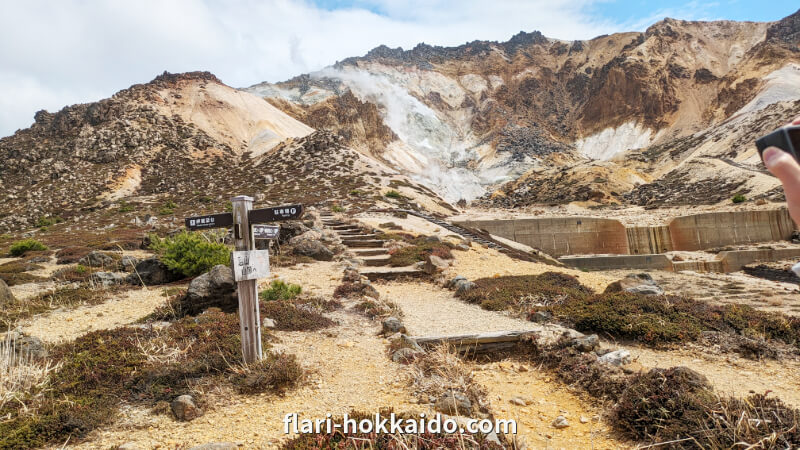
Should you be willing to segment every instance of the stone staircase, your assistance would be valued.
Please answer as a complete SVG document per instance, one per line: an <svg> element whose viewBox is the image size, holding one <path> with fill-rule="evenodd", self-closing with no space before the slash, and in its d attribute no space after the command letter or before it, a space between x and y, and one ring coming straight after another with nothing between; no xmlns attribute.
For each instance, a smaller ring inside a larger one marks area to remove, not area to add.
<svg viewBox="0 0 800 450"><path fill-rule="evenodd" d="M364 266L359 272L371 281L382 280L391 280L401 278L417 278L425 276L425 272L412 266L406 267L389 267L390 254L384 247L386 241L379 239L376 234L364 231L360 226L343 222L332 214L323 212L321 218L324 226L336 232L345 246L359 259L364 262Z"/></svg>

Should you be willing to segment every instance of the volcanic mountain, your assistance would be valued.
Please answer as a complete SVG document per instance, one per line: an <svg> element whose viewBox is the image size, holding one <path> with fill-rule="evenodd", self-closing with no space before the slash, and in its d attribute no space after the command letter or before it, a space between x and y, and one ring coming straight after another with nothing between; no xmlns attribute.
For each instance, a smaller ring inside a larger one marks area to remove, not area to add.
<svg viewBox="0 0 800 450"><path fill-rule="evenodd" d="M699 201L713 204L736 193L769 196L778 182L760 171L752 140L800 113L800 11L779 21L768 23L722 21L694 22L666 19L641 32L618 33L589 40L568 42L545 37L537 32L519 33L506 42L474 41L455 48L421 44L410 50L380 46L361 57L347 59L325 69L280 83L261 83L245 90L262 97L307 125L341 134L350 146L424 182L451 201L480 198L480 204L517 206L539 203L582 201L685 204Z"/></svg>

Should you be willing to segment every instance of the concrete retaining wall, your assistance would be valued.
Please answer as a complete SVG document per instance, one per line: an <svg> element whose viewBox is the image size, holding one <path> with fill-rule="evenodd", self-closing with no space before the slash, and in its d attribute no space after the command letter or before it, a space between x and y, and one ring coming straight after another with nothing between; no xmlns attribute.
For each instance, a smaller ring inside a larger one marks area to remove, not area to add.
<svg viewBox="0 0 800 450"><path fill-rule="evenodd" d="M747 211L709 213L674 218L668 225L674 250L695 251L730 245L734 245L788 240L791 236L795 226L786 209L779 210Z"/></svg>
<svg viewBox="0 0 800 450"><path fill-rule="evenodd" d="M602 270L625 269L640 269L663 270L672 271L672 261L663 254L649 254L647 255L610 255L588 256L579 256L563 257L558 260L569 266L585 270Z"/></svg>
<svg viewBox="0 0 800 450"><path fill-rule="evenodd" d="M455 222L460 225L483 229L493 234L530 246L558 258L567 255L597 254L646 255L676 250L693 251L725 246L788 240L796 227L786 209L774 210L706 213L675 218L667 225L658 226L626 227L617 220L585 217L505 219L497 220L474 220Z"/></svg>
<svg viewBox="0 0 800 450"><path fill-rule="evenodd" d="M475 220L456 222L456 224L485 230L494 235L504 237L540 250L554 257L572 254L628 254L628 239L625 227L618 220L580 217L564 218L485 220Z"/></svg>

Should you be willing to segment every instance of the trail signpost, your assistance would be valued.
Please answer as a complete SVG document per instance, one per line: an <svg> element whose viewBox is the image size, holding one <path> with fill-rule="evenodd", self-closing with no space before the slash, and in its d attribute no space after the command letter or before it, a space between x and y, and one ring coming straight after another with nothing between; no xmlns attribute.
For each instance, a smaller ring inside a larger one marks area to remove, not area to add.
<svg viewBox="0 0 800 450"><path fill-rule="evenodd" d="M255 239L276 239L279 234L279 226L253 225L259 223L298 219L304 214L303 206L298 204L273 207L253 210L252 205L254 198L247 196L238 196L231 199L234 210L230 213L225 213L191 217L185 218L185 225L190 230L233 227L235 250L232 254L231 266L237 286L242 350L245 363L262 360L261 329L257 287L258 279L269 277L269 250L255 250Z"/></svg>

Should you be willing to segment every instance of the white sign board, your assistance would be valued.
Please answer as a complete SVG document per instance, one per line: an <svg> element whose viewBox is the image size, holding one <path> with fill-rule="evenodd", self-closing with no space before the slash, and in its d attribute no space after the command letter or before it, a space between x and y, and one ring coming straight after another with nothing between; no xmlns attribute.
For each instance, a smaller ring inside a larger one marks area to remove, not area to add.
<svg viewBox="0 0 800 450"><path fill-rule="evenodd" d="M280 228L279 226L269 225L252 225L253 233L255 239L275 239L279 236Z"/></svg>
<svg viewBox="0 0 800 450"><path fill-rule="evenodd" d="M251 250L249 251L234 251L232 255L232 264L235 281L253 280L268 277L270 273L269 268L269 254L268 250Z"/></svg>

